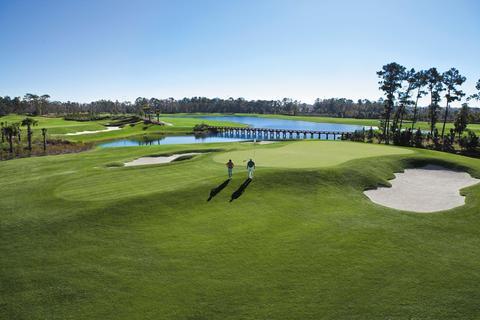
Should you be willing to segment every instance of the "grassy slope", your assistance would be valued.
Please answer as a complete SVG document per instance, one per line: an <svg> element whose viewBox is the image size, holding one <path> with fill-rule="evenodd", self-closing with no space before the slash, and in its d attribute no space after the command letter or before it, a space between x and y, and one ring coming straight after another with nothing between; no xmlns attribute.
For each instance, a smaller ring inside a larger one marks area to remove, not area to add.
<svg viewBox="0 0 480 320"><path fill-rule="evenodd" d="M81 141L85 142L110 140L111 139L123 138L136 135L149 134L178 134L191 133L195 125L201 123L206 123L215 126L245 126L236 123L224 121L220 121L204 120L192 118L166 117L161 117L161 120L173 125L158 126L160 125L145 125L142 123L132 126L128 125L120 130L95 134L91 135L90 134L75 136L65 136L64 138L74 141Z"/></svg>
<svg viewBox="0 0 480 320"><path fill-rule="evenodd" d="M161 120L173 125L171 126L145 125L142 123L131 126L128 125L120 130L93 134L87 134L75 136L64 136L65 133L88 131L104 130L109 120L80 122L78 121L67 121L62 118L31 117L39 122L38 126L34 127L34 139L41 137L40 128L47 128L49 137L60 137L72 141L92 142L127 137L135 135L162 133L190 133L195 125L203 122L208 124L221 126L225 125L244 126L235 123L223 121L214 121L189 118L167 117L161 117ZM16 115L9 115L4 117L0 117L0 122L20 122L26 116Z"/></svg>
<svg viewBox="0 0 480 320"><path fill-rule="evenodd" d="M101 130L106 128L102 124L109 121L90 121L86 122L74 121L67 121L62 118L31 117L38 121L38 126L34 127L34 134L39 134L41 128L48 128L48 134L62 134L70 132L84 131L93 130ZM20 115L12 115L14 114L0 117L0 122L21 122L26 116Z"/></svg>
<svg viewBox="0 0 480 320"><path fill-rule="evenodd" d="M281 147L260 148L255 145L256 150L243 150L221 153L215 156L214 160L220 163L226 163L230 158L235 163L240 164L253 157L260 167L306 168L322 167L335 165L355 159L367 157L403 154L410 154L414 152L404 148L391 147L375 144L362 144L350 142L345 142L341 144L328 141L302 141L295 143L290 143Z"/></svg>
<svg viewBox="0 0 480 320"><path fill-rule="evenodd" d="M194 125L203 122L213 125L224 126L244 126L244 125L226 121L217 121L178 117L174 115L166 115L160 118L166 122L173 124L173 126L163 126L138 124L133 127L127 126L121 130L95 134L91 134L76 136L63 136L63 134L72 132L101 130L105 129L104 125L110 121L93 121L89 122L67 121L62 118L56 118L34 117L39 123L38 127L34 127L34 138L40 138L40 128L47 128L49 136L60 137L73 141L94 142L127 137L135 135L162 133L184 133L191 132ZM347 124L369 126L379 126L379 121L375 119L332 118L328 117L304 116L269 115L251 114L239 114L242 115L308 121L317 122ZM9 115L0 118L2 122L19 122L25 117L18 115ZM480 124L470 124L468 128L480 135ZM418 125L423 129L428 129L428 123L419 121ZM447 130L453 126L450 122L447 126ZM441 130L441 125L437 125L438 129ZM184 116L189 114L179 114Z"/></svg>
<svg viewBox="0 0 480 320"><path fill-rule="evenodd" d="M186 150L189 146L159 146L146 148L99 149L79 154L14 160L0 163L0 229L0 318L101 319L395 319L472 319L479 315L480 247L479 185L466 189L467 205L461 208L434 214L416 214L392 210L370 203L361 192L365 187L385 182L394 172L409 164L412 159L438 159L466 167L480 178L480 160L415 149L414 154L358 159L337 166L313 169L289 169L259 168L255 179L240 198L229 204L229 195L242 183L245 173L237 171L232 182L212 201L206 202L210 189L225 180L225 165L213 161L215 154L203 155L195 159L164 166L150 166L139 168L105 168L106 164L153 153ZM251 148L250 144L215 144L215 147L242 149ZM261 147L267 149L279 148L280 144ZM343 142L327 142L347 147ZM325 152L324 157L338 156Z"/></svg>

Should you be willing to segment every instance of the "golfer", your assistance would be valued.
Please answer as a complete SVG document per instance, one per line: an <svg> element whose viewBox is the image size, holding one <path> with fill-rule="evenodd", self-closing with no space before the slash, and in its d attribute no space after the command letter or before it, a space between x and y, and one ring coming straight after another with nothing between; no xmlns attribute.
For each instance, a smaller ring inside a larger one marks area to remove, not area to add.
<svg viewBox="0 0 480 320"><path fill-rule="evenodd" d="M228 169L228 175L229 179L232 179L233 171L234 164L231 159L226 163L226 165Z"/></svg>
<svg viewBox="0 0 480 320"><path fill-rule="evenodd" d="M248 176L249 179L253 179L253 175L255 168L255 164L253 160L251 159L250 159L247 164Z"/></svg>

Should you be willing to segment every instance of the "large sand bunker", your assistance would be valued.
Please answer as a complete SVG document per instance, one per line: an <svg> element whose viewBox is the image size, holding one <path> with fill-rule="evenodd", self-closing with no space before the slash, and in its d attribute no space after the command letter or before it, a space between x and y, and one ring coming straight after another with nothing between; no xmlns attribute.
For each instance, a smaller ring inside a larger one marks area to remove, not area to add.
<svg viewBox="0 0 480 320"><path fill-rule="evenodd" d="M394 179L390 181L391 187L381 187L377 189L364 191L364 194L372 201L378 204L392 208L401 210L417 212L432 212L451 209L465 204L465 197L460 194L459 190L466 187L479 183L479 179L472 178L468 173L457 171L434 165L428 165L422 168L407 169L402 173L396 173Z"/></svg>
<svg viewBox="0 0 480 320"><path fill-rule="evenodd" d="M185 153L181 154L176 154L168 156L144 157L139 158L129 162L127 162L123 165L127 167L130 166L138 166L145 165L162 164L169 163L178 159L182 157L191 157L195 155L198 155L200 153Z"/></svg>
<svg viewBox="0 0 480 320"><path fill-rule="evenodd" d="M72 136L77 135L92 134L96 133L107 132L112 131L119 130L122 128L114 126L108 126L110 127L106 127L106 129L102 130L89 131L85 131L70 133L66 133L66 135L70 135Z"/></svg>

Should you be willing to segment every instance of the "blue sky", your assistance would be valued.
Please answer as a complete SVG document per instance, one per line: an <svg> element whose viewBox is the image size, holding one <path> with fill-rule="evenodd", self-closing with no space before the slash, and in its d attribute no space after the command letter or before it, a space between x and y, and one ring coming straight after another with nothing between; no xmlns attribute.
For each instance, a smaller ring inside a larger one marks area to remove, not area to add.
<svg viewBox="0 0 480 320"><path fill-rule="evenodd" d="M467 78L464 90L472 94L475 82L480 78L480 0L434 1L427 0L379 1L235 0L125 1L121 0L45 1L0 0L0 95L22 96L27 92L50 95L56 100L89 101L102 98L124 100L132 100L139 96L164 98L189 96L226 97L243 97L249 99L275 99L285 97L311 102L316 98L340 97L377 99L381 94L378 90L376 72L383 64L393 61L417 69L435 66L442 70L456 66Z"/></svg>

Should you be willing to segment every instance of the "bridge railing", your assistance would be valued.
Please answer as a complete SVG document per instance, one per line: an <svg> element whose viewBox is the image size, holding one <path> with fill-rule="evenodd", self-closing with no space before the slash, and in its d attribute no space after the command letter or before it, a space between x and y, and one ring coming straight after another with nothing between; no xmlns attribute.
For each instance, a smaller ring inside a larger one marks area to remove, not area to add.
<svg viewBox="0 0 480 320"><path fill-rule="evenodd" d="M294 134L298 138L305 138L309 135L312 139L316 134L320 140L323 134L328 141L330 134L336 140L338 135L342 140L350 134L352 133L337 131L305 130L287 129L262 128L240 127L213 126L209 126L209 129L213 131L232 134L248 136L253 135L255 136L260 135L265 135L277 137L285 137L288 135L292 138Z"/></svg>

